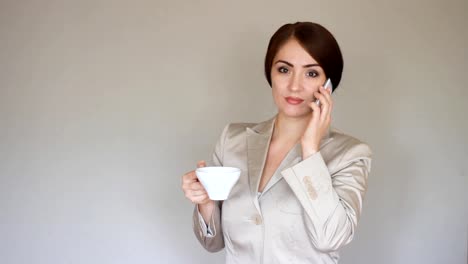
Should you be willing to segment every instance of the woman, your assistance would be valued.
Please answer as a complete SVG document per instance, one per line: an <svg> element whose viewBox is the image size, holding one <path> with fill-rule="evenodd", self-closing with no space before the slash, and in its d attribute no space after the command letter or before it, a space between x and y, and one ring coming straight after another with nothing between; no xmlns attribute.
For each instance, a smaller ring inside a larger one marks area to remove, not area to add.
<svg viewBox="0 0 468 264"><path fill-rule="evenodd" d="M371 163L371 151L367 144L329 127L333 105L331 89L327 90L322 86L329 77L335 90L340 82L343 66L342 56L338 44L330 32L319 24L307 22L283 25L271 38L265 60L265 75L272 89L272 95L279 112L271 119L257 124L241 123L226 125L215 148L210 166L225 166L241 168L241 177L232 190L228 199L222 202L211 201L193 171L184 175L182 187L186 197L195 204L193 220L195 234L200 242L208 251L213 252L226 248L226 263L337 263L339 258L338 250L352 240L361 211L363 198L367 187L367 179ZM202 160L197 167L207 165Z"/></svg>

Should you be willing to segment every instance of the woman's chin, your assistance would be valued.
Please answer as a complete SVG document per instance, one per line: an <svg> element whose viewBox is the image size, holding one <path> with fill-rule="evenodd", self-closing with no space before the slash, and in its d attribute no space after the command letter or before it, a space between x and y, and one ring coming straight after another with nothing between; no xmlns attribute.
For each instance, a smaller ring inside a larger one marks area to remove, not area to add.
<svg viewBox="0 0 468 264"><path fill-rule="evenodd" d="M313 112L307 109L282 109L284 110L278 109L278 113L284 116L284 117L295 118L301 118L311 116L309 115Z"/></svg>

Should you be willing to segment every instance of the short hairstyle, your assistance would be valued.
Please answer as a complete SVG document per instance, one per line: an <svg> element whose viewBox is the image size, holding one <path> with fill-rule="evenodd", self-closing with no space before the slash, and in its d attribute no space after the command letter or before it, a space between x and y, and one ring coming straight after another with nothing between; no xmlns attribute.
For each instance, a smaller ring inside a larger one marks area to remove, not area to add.
<svg viewBox="0 0 468 264"><path fill-rule="evenodd" d="M265 76L270 86L272 85L271 80L271 71L274 58L281 47L290 39L296 39L300 44L318 63L323 69L327 78L330 78L333 86L333 92L338 86L342 77L343 65L343 58L338 43L331 33L325 28L319 24L311 22L297 22L293 24L286 24L280 27L273 35L270 39L265 59Z"/></svg>

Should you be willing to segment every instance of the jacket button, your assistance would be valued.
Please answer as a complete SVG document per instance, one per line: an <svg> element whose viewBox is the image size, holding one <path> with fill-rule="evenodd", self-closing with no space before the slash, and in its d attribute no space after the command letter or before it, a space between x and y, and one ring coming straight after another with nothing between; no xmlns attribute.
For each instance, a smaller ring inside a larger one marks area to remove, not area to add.
<svg viewBox="0 0 468 264"><path fill-rule="evenodd" d="M255 215L253 219L255 224L257 225L261 225L262 223L262 219L260 215Z"/></svg>

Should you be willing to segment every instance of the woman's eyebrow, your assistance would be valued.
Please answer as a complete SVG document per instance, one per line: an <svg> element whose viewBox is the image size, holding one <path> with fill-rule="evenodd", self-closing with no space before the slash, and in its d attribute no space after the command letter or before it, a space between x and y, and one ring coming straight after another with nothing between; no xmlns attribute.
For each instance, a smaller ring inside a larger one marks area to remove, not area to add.
<svg viewBox="0 0 468 264"><path fill-rule="evenodd" d="M313 67L316 66L321 66L319 64L315 63L313 64L308 64L303 66L303 68Z"/></svg>
<svg viewBox="0 0 468 264"><path fill-rule="evenodd" d="M283 63L291 67L295 67L294 66L293 64L283 60L279 60L275 62L275 64L279 63ZM316 66L320 66L319 64L315 63L313 64L311 64L303 65L303 68L306 68Z"/></svg>

